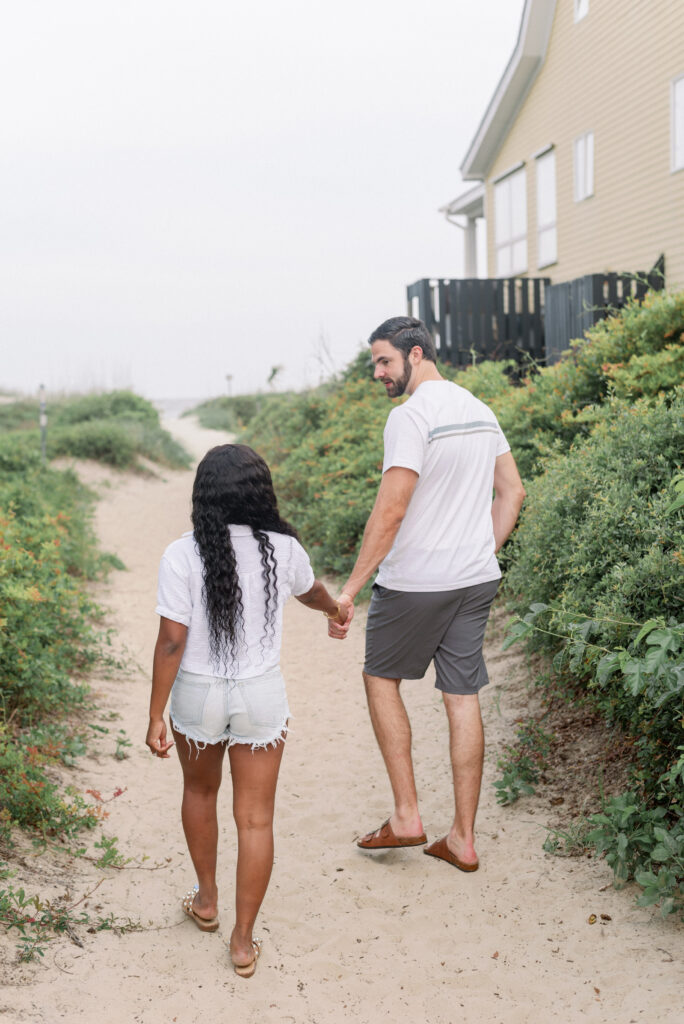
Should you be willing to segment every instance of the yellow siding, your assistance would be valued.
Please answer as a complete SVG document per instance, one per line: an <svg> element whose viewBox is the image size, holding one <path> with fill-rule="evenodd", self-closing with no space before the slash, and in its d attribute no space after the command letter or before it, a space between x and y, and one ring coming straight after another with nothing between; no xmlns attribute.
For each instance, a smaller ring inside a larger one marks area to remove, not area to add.
<svg viewBox="0 0 684 1024"><path fill-rule="evenodd" d="M486 181L488 258L490 275L495 276L493 180L522 160L527 170L528 232L528 275L551 277L554 283L595 272L648 270L664 251L668 286L684 286L684 170L671 173L671 80L684 72L684 2L677 0L590 0L589 14L575 25L573 0L558 0L546 60L494 161ZM537 269L535 151L552 142L556 152L558 261L544 270ZM594 132L594 195L579 203L573 199L573 140L588 130Z"/></svg>

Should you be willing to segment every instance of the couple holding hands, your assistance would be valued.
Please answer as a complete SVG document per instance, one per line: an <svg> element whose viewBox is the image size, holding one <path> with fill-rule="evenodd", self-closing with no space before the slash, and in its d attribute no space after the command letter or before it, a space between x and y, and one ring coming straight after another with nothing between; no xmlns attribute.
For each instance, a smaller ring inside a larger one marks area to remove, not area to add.
<svg viewBox="0 0 684 1024"><path fill-rule="evenodd" d="M383 825L359 839L356 845L367 850L425 845L427 841L419 813L411 754L411 728L400 692L401 679L421 679L433 659L448 718L456 815L447 834L423 850L468 873L479 868L473 835L483 764L484 739L477 692L489 681L482 654L483 633L501 575L495 555L515 525L525 494L510 448L492 411L469 392L438 374L434 341L422 322L406 316L386 320L369 338L375 377L391 399L408 393L408 401L391 409L385 429L382 478L354 568L336 600L316 578L293 526L281 518L268 467L259 455L245 445L223 445L210 450L198 466L192 494L192 531L169 545L160 562L158 595L159 633L155 649L147 745L156 756L168 759L171 740L163 716L169 697L171 726L183 772L182 823L198 883L183 899L184 912L205 932L218 929L217 850L217 803L224 753L228 749L238 841L235 923L230 938L230 957L238 976L253 976L262 945L252 932L273 868L273 804L289 715L285 684L279 667L283 606L289 595L327 616L329 637L343 640L352 624L354 599L379 566L367 617L364 680L371 720L392 787L395 809Z"/></svg>

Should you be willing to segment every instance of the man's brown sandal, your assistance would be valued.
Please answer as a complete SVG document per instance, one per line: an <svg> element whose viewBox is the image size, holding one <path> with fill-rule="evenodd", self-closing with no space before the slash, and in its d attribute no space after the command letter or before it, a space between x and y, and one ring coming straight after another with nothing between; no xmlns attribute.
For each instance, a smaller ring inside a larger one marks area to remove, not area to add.
<svg viewBox="0 0 684 1024"><path fill-rule="evenodd" d="M428 842L425 833L415 837L399 837L394 834L390 824L390 818L378 829L357 840L357 847L364 849L383 849L420 846Z"/></svg>
<svg viewBox="0 0 684 1024"><path fill-rule="evenodd" d="M479 867L479 861L472 863L462 862L457 856L452 853L447 844L447 837L445 837L435 841L423 851L424 854L441 859L465 872L475 872Z"/></svg>

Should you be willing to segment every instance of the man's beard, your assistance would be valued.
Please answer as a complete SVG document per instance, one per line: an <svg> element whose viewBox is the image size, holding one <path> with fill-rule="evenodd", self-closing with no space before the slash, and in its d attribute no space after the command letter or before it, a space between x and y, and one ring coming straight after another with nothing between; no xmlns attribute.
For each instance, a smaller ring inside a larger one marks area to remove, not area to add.
<svg viewBox="0 0 684 1024"><path fill-rule="evenodd" d="M404 372L401 378L397 382L392 381L391 386L385 390L389 399L393 399L404 394L410 379L412 369L407 355L404 355Z"/></svg>

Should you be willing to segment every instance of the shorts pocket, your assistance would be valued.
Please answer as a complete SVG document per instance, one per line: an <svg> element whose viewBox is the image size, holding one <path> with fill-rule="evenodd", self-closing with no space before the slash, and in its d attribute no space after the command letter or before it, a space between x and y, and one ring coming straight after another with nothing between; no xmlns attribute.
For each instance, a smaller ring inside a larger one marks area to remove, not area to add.
<svg viewBox="0 0 684 1024"><path fill-rule="evenodd" d="M210 682L189 682L179 677L174 684L171 694L170 715L174 723L180 727L199 727L202 723L206 701L211 686Z"/></svg>
<svg viewBox="0 0 684 1024"><path fill-rule="evenodd" d="M284 679L279 675L271 678L260 680L247 680L239 683L240 691L244 701L250 721L253 726L277 728L281 727L288 716L289 712Z"/></svg>

